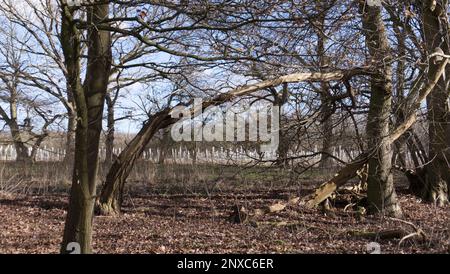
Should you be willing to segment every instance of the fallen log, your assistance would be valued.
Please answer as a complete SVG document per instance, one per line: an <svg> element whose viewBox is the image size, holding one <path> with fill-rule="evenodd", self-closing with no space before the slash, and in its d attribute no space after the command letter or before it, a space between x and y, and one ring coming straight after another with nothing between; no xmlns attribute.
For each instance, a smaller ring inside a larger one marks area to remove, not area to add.
<svg viewBox="0 0 450 274"><path fill-rule="evenodd" d="M347 233L352 236L359 237L372 240L381 240L400 239L399 246L405 241L409 239L415 241L423 242L427 240L427 236L424 231L412 223L404 220L393 218L389 218L394 221L400 222L409 226L415 230L411 233L403 229L404 228L385 230L376 232L358 231L351 231Z"/></svg>
<svg viewBox="0 0 450 274"><path fill-rule="evenodd" d="M397 239L401 239L408 235L409 233L402 229L394 229L390 230L386 230L373 232L374 231L352 231L348 232L349 235L355 237L362 238L370 240L386 240Z"/></svg>
<svg viewBox="0 0 450 274"><path fill-rule="evenodd" d="M302 204L309 208L312 208L317 206L324 201L335 191L349 180L357 176L358 175L358 171L362 169L367 162L368 162L369 158L367 153L363 153L353 162L349 164L342 169L337 173L331 179L320 186L315 190L315 192L307 196L302 200Z"/></svg>

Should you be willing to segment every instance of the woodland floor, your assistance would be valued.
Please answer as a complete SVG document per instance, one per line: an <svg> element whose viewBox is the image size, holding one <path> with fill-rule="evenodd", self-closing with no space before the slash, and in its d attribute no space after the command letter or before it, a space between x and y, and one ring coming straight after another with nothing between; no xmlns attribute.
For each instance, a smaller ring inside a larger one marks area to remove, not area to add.
<svg viewBox="0 0 450 274"><path fill-rule="evenodd" d="M179 186L167 187L167 182L161 187L142 184L134 189L128 190L125 196L124 213L118 217L97 216L94 220L93 248L95 253L278 253L367 253L367 244L373 241L380 243L382 253L450 253L450 210L423 203L408 193L404 187L399 186L397 191L405 220L412 223L424 231L427 237L424 241L405 241L399 246L400 239L370 239L355 235L362 232L377 232L400 228L408 232L414 232L413 228L407 224L379 216L359 216L338 206L326 214L320 209L311 210L298 205L292 206L280 212L250 218L249 222L242 224L231 223L229 219L233 206L237 204L251 210L261 208L297 195L302 196L310 192L320 182L305 177L300 191L298 185L282 184L246 185L222 182L209 191L189 191ZM68 198L67 189L48 189L44 192L11 193L0 190L0 253L58 253L63 229ZM310 184L303 183L309 179Z"/></svg>

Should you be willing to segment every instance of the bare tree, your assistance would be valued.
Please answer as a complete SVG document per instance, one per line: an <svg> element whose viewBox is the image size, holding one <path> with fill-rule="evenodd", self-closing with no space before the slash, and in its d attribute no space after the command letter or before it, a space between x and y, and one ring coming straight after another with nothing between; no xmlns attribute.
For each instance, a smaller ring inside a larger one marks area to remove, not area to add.
<svg viewBox="0 0 450 274"><path fill-rule="evenodd" d="M48 129L55 121L61 118L56 109L52 110L50 106L54 103L51 99L44 96L40 96L38 89L28 82L28 75L34 70L32 63L27 54L27 48L23 45L23 40L27 41L30 37L26 35L19 35L17 30L14 25L10 23L2 30L0 46L0 58L4 68L0 73L0 78L2 91L0 91L0 117L10 129L11 136L16 152L18 162L34 162L39 148L44 140L49 134Z"/></svg>
<svg viewBox="0 0 450 274"><path fill-rule="evenodd" d="M22 33L26 33L29 39L22 39L16 36L16 43L20 44L31 58L37 62L29 64L33 72L22 73L22 76L26 84L57 99L62 107L66 110L67 128L65 151L66 150L65 160L69 162L73 161L74 149L74 135L76 123L76 115L75 104L71 89L67 80L68 75L64 60L59 37L59 33L61 22L58 16L59 15L58 6L56 1L40 1L24 0L18 5L16 1L9 0L0 2L0 11L2 15ZM27 12L22 12L24 8Z"/></svg>
<svg viewBox="0 0 450 274"><path fill-rule="evenodd" d="M382 16L381 8L368 5L365 1L360 1L360 9L362 13L363 31L366 38L366 42L369 53L368 59L376 68L376 74L371 77L371 95L367 126L366 130L368 139L367 144L369 148L374 151L368 161L368 199L370 208L372 212L382 212L391 216L400 216L402 213L397 201L391 169L392 165L392 150L391 143L386 139L389 135L391 106L393 89L392 68L392 56L390 52L390 47Z"/></svg>
<svg viewBox="0 0 450 274"><path fill-rule="evenodd" d="M447 67L445 77L442 77L431 94L427 99L429 131L428 156L426 179L421 196L427 200L442 205L448 204L449 200L450 173L449 172L450 147L449 132L450 119L449 100L450 81L448 78L450 74L450 67ZM422 1L421 11L422 15L423 33L428 55L437 52L443 54L450 55L450 32L448 12L449 5L447 0L441 1ZM431 60L429 62L428 76L434 75L439 69L441 63Z"/></svg>
<svg viewBox="0 0 450 274"><path fill-rule="evenodd" d="M106 30L99 30L99 25L108 26L107 20L109 16L109 5L97 0L93 4L85 7L87 20L86 25L86 44L87 49L86 74L83 85L81 81L82 41L82 32L76 25L76 19L83 15L80 7L70 6L63 0L60 7L61 11L61 42L68 74L69 83L75 100L77 113L77 123L75 141L75 158L71 192L61 248L61 252L66 252L67 245L72 242L80 243L82 253L91 253L93 213L96 193L99 153L99 145L102 128L102 119L112 60L111 41L111 33Z"/></svg>

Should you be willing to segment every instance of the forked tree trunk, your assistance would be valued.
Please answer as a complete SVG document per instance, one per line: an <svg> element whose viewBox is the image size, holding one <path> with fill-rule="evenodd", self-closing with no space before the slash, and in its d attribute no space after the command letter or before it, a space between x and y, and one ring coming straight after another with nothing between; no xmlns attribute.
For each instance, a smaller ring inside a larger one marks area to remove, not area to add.
<svg viewBox="0 0 450 274"><path fill-rule="evenodd" d="M0 105L0 117L6 124L9 127L12 140L16 154L16 162L31 162L32 160L28 152L28 149L23 140L22 136L18 122L17 111L18 100L17 95L17 81L16 77L13 77L12 83L9 87L8 91L10 96L9 101L9 115Z"/></svg>
<svg viewBox="0 0 450 274"><path fill-rule="evenodd" d="M77 124L75 140L75 159L69 208L67 213L61 250L62 254L68 252L68 245L73 242L79 244L81 253L91 253L93 212L95 201L98 166L98 153L102 123L102 117L109 76L110 74L112 56L111 49L111 37L109 31L99 31L96 26L109 16L109 4L100 4L98 0L96 4L87 8L88 28L87 38L88 50L86 77L84 86L81 85L80 73L81 69L81 36L74 20L74 9L65 5L62 9L62 17L61 40L68 72L70 85L74 93L77 112Z"/></svg>
<svg viewBox="0 0 450 274"><path fill-rule="evenodd" d="M17 126L10 126L11 133L15 150L16 150L16 161L19 162L24 163L28 163L32 162L32 158L28 152L28 148L27 147L24 143L19 129L17 125L18 124L14 124Z"/></svg>
<svg viewBox="0 0 450 274"><path fill-rule="evenodd" d="M369 212L374 213L381 213L391 216L399 217L402 213L397 201L391 169L392 167L392 146L387 137L389 134L389 118L391 109L392 97L392 68L389 62L392 57L389 52L390 49L384 24L382 20L381 11L380 7L366 5L365 1L361 1L361 6L363 26L363 30L369 52L369 57L377 68L377 74L371 77L371 95L366 133L368 138L367 143L369 149L375 151L370 156L368 163L368 192Z"/></svg>

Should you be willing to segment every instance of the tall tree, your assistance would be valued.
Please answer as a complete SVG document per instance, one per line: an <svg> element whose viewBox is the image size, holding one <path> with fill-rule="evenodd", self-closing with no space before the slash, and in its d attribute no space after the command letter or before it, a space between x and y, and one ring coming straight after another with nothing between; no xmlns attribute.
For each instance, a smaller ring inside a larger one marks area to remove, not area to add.
<svg viewBox="0 0 450 274"><path fill-rule="evenodd" d="M56 1L44 1L22 0L19 5L17 1L9 0L5 0L0 3L0 14L18 29L18 34L14 35L16 43L21 45L27 52L29 61L32 60L29 65L29 69L22 72L22 82L28 86L45 93L58 100L60 104L66 109L67 126L66 143L65 145L66 151L65 159L68 161L73 161L74 143L74 132L76 124L76 115L74 99L72 95L71 88L67 80L67 71L64 63L60 45L59 32L60 21ZM19 36L27 34L27 39L24 39Z"/></svg>
<svg viewBox="0 0 450 274"><path fill-rule="evenodd" d="M51 111L51 107L54 103L52 99L45 96L39 96L39 90L30 79L29 75L35 71L33 64L29 56L29 48L21 41L26 41L30 39L30 35L21 33L21 31L14 23L4 24L4 28L0 32L0 65L3 69L0 72L0 120L4 122L9 129L13 146L16 152L16 161L29 163L34 162L39 148L44 140L49 134L48 129L55 121L61 117L56 110ZM36 129L40 129L39 133Z"/></svg>
<svg viewBox="0 0 450 274"><path fill-rule="evenodd" d="M450 155L450 142L449 138L450 120L449 100L450 66L447 66L446 73L446 77L442 77L430 95L427 99L428 117L428 121L429 125L428 132L429 143L428 148L428 163L426 169L426 178L423 190L421 195L428 201L443 205L448 204L449 200L450 172L450 167L449 163ZM443 54L450 55L450 32L448 14L449 4L447 0L424 0L421 7L422 16L423 34L427 50L427 56L437 51ZM430 58L428 74L433 76L439 68L440 63Z"/></svg>
<svg viewBox="0 0 450 274"><path fill-rule="evenodd" d="M320 86L321 111L322 115L321 119L323 139L322 144L322 153L320 165L321 167L328 168L332 166L332 159L330 156L333 152L333 113L333 109L328 86L328 83L322 82ZM320 1L317 6L318 12L316 28L317 42L317 53L318 65L321 71L326 71L329 66L329 58L327 57L326 44L327 44L326 21L327 12L330 8L330 4L325 1Z"/></svg>
<svg viewBox="0 0 450 274"><path fill-rule="evenodd" d="M75 139L75 158L71 192L61 248L61 252L67 252L67 245L73 241L80 245L82 253L91 253L93 212L94 208L97 182L99 145L102 126L103 111L112 62L111 35L108 30L100 30L99 25L108 26L107 20L109 16L109 5L100 0L96 0L90 5L85 7L87 22L87 56L86 73L84 84L81 83L82 36L81 31L77 26L76 19L80 11L79 7L69 6L66 1L62 1L61 10L61 41L69 77L69 82L76 102L77 120Z"/></svg>
<svg viewBox="0 0 450 274"><path fill-rule="evenodd" d="M362 31L364 35L369 54L368 58L370 63L375 66L375 73L370 79L371 92L370 103L366 130L367 136L367 146L373 151L368 161L368 198L370 211L374 213L381 212L387 215L394 216L400 216L402 213L396 197L392 172L392 145L388 140L390 124L390 117L393 87L392 70L392 56L386 29L382 17L382 11L381 7L370 5L365 1L360 1L360 10L362 14Z"/></svg>

